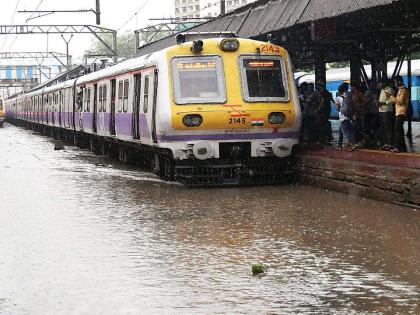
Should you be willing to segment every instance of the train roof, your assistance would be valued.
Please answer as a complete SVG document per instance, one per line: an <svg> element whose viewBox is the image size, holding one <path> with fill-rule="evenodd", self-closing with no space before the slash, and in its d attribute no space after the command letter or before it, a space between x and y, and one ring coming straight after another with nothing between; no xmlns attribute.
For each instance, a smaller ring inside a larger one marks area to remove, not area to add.
<svg viewBox="0 0 420 315"><path fill-rule="evenodd" d="M77 84L82 84L100 80L106 78L111 77L137 69L146 65L151 64L156 61L158 56L164 53L166 49L150 54L138 57L134 57L121 62L113 66L105 68L95 72L82 76L77 79Z"/></svg>
<svg viewBox="0 0 420 315"><path fill-rule="evenodd" d="M327 70L326 74L327 78L327 81L337 81L350 80L350 70L349 66L344 68L340 68ZM296 79L301 83L304 82L311 83L315 82L315 74L309 74L305 75L300 75L300 78L295 75ZM420 75L420 59L418 60L412 60L412 75ZM392 74L395 68L397 62L388 62L388 74ZM401 70L400 75L407 75L407 63L408 62L404 61ZM366 64L365 69L368 76L371 77L371 66Z"/></svg>

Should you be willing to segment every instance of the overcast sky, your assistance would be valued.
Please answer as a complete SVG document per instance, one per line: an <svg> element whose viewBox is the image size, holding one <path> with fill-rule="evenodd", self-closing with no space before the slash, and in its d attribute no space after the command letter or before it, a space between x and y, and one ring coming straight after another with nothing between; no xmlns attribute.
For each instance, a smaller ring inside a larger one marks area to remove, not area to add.
<svg viewBox="0 0 420 315"><path fill-rule="evenodd" d="M95 24L95 17L93 13L56 13L49 16L33 19L27 22L25 21L31 14L17 13L20 10L35 10L39 5L38 10L62 10L95 9L95 0L73 0L69 1L61 0L3 0L0 12L1 25L21 24ZM101 0L101 26L107 28L116 29L120 33L133 32L136 28L140 28L152 23L149 18L169 17L173 12L173 7L172 0ZM11 51L53 51L65 53L65 43L59 34L52 34L50 35L0 35L0 50L4 52ZM82 57L85 50L89 48L90 44L93 39L91 35L83 34L73 36L70 45L70 54L76 57ZM65 35L68 39L71 35Z"/></svg>

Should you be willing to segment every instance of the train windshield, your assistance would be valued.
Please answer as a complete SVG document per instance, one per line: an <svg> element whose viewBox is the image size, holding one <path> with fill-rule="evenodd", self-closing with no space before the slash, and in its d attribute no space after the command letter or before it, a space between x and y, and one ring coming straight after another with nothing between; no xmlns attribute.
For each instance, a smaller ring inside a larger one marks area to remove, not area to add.
<svg viewBox="0 0 420 315"><path fill-rule="evenodd" d="M284 70L285 69L283 60L279 57L275 56L243 56L240 58L241 76L245 101L256 102L288 101L288 96L286 76Z"/></svg>
<svg viewBox="0 0 420 315"><path fill-rule="evenodd" d="M226 94L224 77L221 57L217 56L205 56L201 57L184 57L174 58L172 62L175 97L175 102L178 104L205 103L221 103L226 101Z"/></svg>

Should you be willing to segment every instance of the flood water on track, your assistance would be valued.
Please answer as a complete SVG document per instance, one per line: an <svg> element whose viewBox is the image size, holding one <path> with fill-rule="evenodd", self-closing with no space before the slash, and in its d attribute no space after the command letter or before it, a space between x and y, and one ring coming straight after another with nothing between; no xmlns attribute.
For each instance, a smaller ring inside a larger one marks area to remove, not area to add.
<svg viewBox="0 0 420 315"><path fill-rule="evenodd" d="M412 209L304 186L281 186L223 189L188 189L178 184L164 182L151 174L69 145L65 151L53 151L53 140L7 124L0 132L0 314L259 314L420 314L420 212ZM267 266L267 273L261 277L251 275L251 265L257 261Z"/></svg>

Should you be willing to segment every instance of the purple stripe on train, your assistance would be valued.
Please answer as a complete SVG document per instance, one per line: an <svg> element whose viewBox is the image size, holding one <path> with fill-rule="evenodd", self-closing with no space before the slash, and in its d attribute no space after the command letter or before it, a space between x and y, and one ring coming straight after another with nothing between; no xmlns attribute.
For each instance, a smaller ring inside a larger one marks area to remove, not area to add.
<svg viewBox="0 0 420 315"><path fill-rule="evenodd" d="M151 137L150 131L148 127L147 118L146 114L141 113L139 118L139 122L140 128L139 126L140 132L140 137L143 138L150 139Z"/></svg>
<svg viewBox="0 0 420 315"><path fill-rule="evenodd" d="M294 138L299 138L299 132L284 132L282 133L252 133L234 134L236 133L229 134L197 135L159 135L158 138L161 141L188 141L211 140L244 140L265 139Z"/></svg>
<svg viewBox="0 0 420 315"><path fill-rule="evenodd" d="M115 118L116 131L117 135L127 136L131 136L132 134L132 114L130 113L116 113Z"/></svg>

